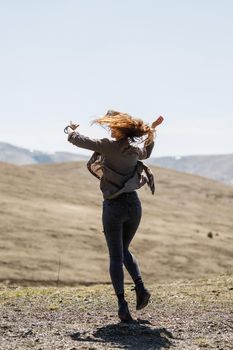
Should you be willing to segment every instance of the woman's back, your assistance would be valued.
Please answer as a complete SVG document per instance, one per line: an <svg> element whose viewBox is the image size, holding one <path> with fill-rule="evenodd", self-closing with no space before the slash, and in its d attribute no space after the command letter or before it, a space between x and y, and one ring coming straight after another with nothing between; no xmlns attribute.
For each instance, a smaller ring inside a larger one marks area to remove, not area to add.
<svg viewBox="0 0 233 350"><path fill-rule="evenodd" d="M132 173L135 169L139 156L136 148L129 144L128 139L122 139L117 141L113 140L109 140L109 141L104 148L103 154L104 160L104 165L119 173L123 175L127 175Z"/></svg>

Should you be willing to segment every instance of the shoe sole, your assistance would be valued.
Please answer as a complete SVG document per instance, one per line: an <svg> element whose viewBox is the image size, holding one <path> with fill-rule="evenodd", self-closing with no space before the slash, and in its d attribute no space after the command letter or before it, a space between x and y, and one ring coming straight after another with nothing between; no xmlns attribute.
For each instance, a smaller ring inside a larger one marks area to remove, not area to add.
<svg viewBox="0 0 233 350"><path fill-rule="evenodd" d="M145 307L146 307L148 303L151 296L151 294L148 294L144 300L144 302L140 305L137 307L136 306L136 310L140 310Z"/></svg>

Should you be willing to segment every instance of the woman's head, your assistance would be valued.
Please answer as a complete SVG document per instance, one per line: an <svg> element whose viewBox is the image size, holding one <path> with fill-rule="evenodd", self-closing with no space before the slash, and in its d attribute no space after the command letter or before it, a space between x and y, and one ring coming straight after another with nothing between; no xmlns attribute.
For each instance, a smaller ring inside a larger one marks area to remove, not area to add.
<svg viewBox="0 0 233 350"><path fill-rule="evenodd" d="M111 136L117 140L124 138L129 138L132 142L140 140L142 141L146 141L147 144L149 144L153 141L154 133L152 129L139 118L134 118L128 114L116 111L110 110L104 116L92 122L100 125L105 126L111 131ZM147 136L145 139L142 137Z"/></svg>

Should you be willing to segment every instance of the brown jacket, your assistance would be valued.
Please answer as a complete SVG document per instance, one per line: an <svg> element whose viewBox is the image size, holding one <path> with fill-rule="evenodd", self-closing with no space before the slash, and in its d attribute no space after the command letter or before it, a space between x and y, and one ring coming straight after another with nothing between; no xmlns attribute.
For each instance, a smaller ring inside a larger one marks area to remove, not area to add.
<svg viewBox="0 0 233 350"><path fill-rule="evenodd" d="M127 138L122 139L117 141L106 138L102 139L92 139L74 131L68 135L68 141L78 147L88 149L94 151L94 152L87 164L89 171L100 180L100 188L103 194L104 199L112 199L124 192L129 192L138 189L147 183L151 190L152 194L154 194L154 178L150 168L139 160L149 158L154 146L154 142L149 145L141 148L130 145Z"/></svg>

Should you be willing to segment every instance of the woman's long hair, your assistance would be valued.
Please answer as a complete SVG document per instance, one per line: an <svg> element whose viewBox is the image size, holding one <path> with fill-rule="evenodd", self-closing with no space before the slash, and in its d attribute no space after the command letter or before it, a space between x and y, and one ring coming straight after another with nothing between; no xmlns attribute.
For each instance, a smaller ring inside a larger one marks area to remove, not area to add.
<svg viewBox="0 0 233 350"><path fill-rule="evenodd" d="M145 142L146 146L153 142L154 136L154 131L149 125L144 123L141 119L137 118L133 118L133 117L126 113L110 110L104 116L93 121L92 124L98 124L111 130L112 130L118 139L127 138L131 140L131 142ZM143 137L146 136L146 138Z"/></svg>

